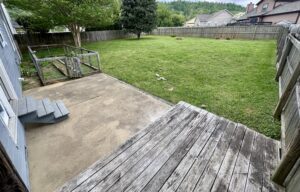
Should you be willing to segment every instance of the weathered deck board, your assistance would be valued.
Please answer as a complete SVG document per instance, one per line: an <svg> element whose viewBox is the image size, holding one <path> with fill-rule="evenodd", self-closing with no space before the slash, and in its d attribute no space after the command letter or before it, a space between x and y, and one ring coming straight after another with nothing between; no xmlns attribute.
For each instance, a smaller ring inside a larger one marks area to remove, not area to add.
<svg viewBox="0 0 300 192"><path fill-rule="evenodd" d="M84 172L64 185L59 191L70 191L74 192L85 191L97 192L98 191L149 191L153 192L160 191L262 191L278 191L282 190L269 179L278 162L279 154L279 148L278 141L273 140L253 131L242 125L217 116L213 114L185 103L181 102L161 118L136 135L105 160L97 162Z"/></svg>
<svg viewBox="0 0 300 192"><path fill-rule="evenodd" d="M243 191L245 187L246 184L250 160L251 152L255 136L255 132L249 129L245 132L245 136L243 140L242 149L241 147L240 153L236 162L235 168L233 173L229 187L229 191Z"/></svg>

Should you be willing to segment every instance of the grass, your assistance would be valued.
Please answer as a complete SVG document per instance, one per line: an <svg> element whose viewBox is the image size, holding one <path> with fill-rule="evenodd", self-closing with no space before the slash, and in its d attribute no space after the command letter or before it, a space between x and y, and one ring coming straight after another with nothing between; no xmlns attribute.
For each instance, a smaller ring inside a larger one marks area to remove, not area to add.
<svg viewBox="0 0 300 192"><path fill-rule="evenodd" d="M273 120L272 114L275 108L277 100L278 90L277 84L274 80L275 70L275 41L220 40L196 38L184 38L180 40L170 37L147 36L140 40L131 39L100 42L85 44L86 48L99 51L101 58L102 70L106 73L118 78L152 94L174 103L176 103L182 100L197 106L206 108L209 111L225 117L231 120L242 123L270 137L277 139L280 137L280 129L279 122ZM167 80L157 80L162 76Z"/></svg>

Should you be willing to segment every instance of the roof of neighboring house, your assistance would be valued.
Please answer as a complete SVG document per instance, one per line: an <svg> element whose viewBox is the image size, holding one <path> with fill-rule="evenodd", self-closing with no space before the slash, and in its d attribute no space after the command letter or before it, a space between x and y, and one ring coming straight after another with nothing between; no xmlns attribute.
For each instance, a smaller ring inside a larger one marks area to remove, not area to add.
<svg viewBox="0 0 300 192"><path fill-rule="evenodd" d="M207 22L212 18L213 18L222 13L225 12L231 15L232 16L234 15L229 11L225 9L223 10L221 10L212 14L200 14L196 16L196 20L202 22Z"/></svg>
<svg viewBox="0 0 300 192"><path fill-rule="evenodd" d="M255 4L258 5L264 1L265 0L260 0L260 1Z"/></svg>
<svg viewBox="0 0 300 192"><path fill-rule="evenodd" d="M250 12L245 14L237 19L238 20L246 20L251 17L259 15L257 13L257 8L254 8L254 10Z"/></svg>
<svg viewBox="0 0 300 192"><path fill-rule="evenodd" d="M207 22L211 16L210 14L200 14L196 16L196 20L197 20L201 22Z"/></svg>
<svg viewBox="0 0 300 192"><path fill-rule="evenodd" d="M193 18L185 22L187 24L191 24L195 22L196 18Z"/></svg>
<svg viewBox="0 0 300 192"><path fill-rule="evenodd" d="M285 2L289 2L296 1L298 0L275 0L276 3L276 1ZM262 0L258 1L259 2L255 4L258 5L264 1L265 0Z"/></svg>
<svg viewBox="0 0 300 192"><path fill-rule="evenodd" d="M251 12L244 15L238 18L238 20L245 20L252 17L268 15L273 15L289 13L296 12L300 12L300 1L296 1L294 2L289 3L282 5L281 5L268 12L264 13L257 13L257 8L256 8Z"/></svg>
<svg viewBox="0 0 300 192"><path fill-rule="evenodd" d="M226 9L222 10L221 10L212 14L212 17L214 17L224 12L228 13L229 15L233 16L233 14L229 11Z"/></svg>
<svg viewBox="0 0 300 192"><path fill-rule="evenodd" d="M265 15L272 15L281 14L293 12L299 12L300 10L300 1L296 1L294 2L285 4L277 7L271 11L264 14Z"/></svg>
<svg viewBox="0 0 300 192"><path fill-rule="evenodd" d="M195 24L196 17L194 18L193 18L185 22L184 26L194 26Z"/></svg>
<svg viewBox="0 0 300 192"><path fill-rule="evenodd" d="M240 12L236 14L232 17L235 19L238 19L246 14L244 13L246 12Z"/></svg>

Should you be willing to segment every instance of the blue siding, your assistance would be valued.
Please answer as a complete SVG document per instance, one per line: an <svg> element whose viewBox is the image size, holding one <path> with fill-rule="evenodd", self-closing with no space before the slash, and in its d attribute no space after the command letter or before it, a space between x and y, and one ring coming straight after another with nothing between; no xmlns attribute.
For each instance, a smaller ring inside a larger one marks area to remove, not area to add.
<svg viewBox="0 0 300 192"><path fill-rule="evenodd" d="M29 176L27 158L26 149L26 145L25 130L23 126L18 119L17 126L17 144L12 139L8 131L0 120L0 143L4 148L11 161L24 183L29 190ZM20 77L20 73L19 69L20 59L18 55L18 50L14 50L13 43L9 37L10 31L6 22L7 22L0 8L0 30L7 44L4 48L0 44L0 59L1 59L12 84L16 93L17 93L18 98L22 98L22 90L21 83L19 79ZM7 25L6 29L4 25Z"/></svg>
<svg viewBox="0 0 300 192"><path fill-rule="evenodd" d="M3 63L5 68L18 96L21 97L22 93L21 83L19 79L20 75L19 66L20 61L19 59L16 51L14 51L12 43L10 40L9 36L7 33L8 27L7 30L5 29L3 21L3 15L0 15L0 32L1 30L3 36L7 43L7 45L3 48L0 44L0 57Z"/></svg>
<svg viewBox="0 0 300 192"><path fill-rule="evenodd" d="M22 179L24 183L27 187L29 190L29 176L27 159L26 152L26 148L25 150L26 145L24 129L23 125L18 121L17 125L18 135L17 142L17 146L15 143L9 135L8 131L2 122L1 120L0 122L0 141L10 159L10 160L13 164L19 175Z"/></svg>

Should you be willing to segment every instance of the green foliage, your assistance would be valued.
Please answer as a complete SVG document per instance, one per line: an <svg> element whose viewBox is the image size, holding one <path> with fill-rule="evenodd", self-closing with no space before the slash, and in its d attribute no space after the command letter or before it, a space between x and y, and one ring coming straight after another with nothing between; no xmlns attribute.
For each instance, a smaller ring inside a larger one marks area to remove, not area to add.
<svg viewBox="0 0 300 192"><path fill-rule="evenodd" d="M118 20L120 19L116 20L114 24L110 25L100 26L94 26L88 27L84 30L87 31L97 31L112 30L122 30L122 25L120 20Z"/></svg>
<svg viewBox="0 0 300 192"><path fill-rule="evenodd" d="M168 8L167 6L163 4L159 4L157 10L157 23L158 27L170 27L181 26L183 25L185 21L185 17L182 15L176 12L169 9Z"/></svg>
<svg viewBox="0 0 300 192"><path fill-rule="evenodd" d="M188 19L195 17L197 14L212 13L216 12L220 10L226 9L233 13L241 12L245 12L245 8L239 5L232 3L223 3L209 2L201 1L197 2L183 1L171 1L173 2L163 3L164 2L158 3L164 5L168 7L168 9L178 12L185 16Z"/></svg>
<svg viewBox="0 0 300 192"><path fill-rule="evenodd" d="M138 39L139 39L142 32L149 32L153 30L156 26L156 14L157 4L155 0L123 0L122 6L121 23L123 24L123 28L129 32L131 32L137 35Z"/></svg>
<svg viewBox="0 0 300 192"><path fill-rule="evenodd" d="M80 37L80 33L81 29L86 27L93 26L100 26L109 25L113 24L116 18L118 18L119 12L119 0L53 0L49 1L41 0L8 0L7 3L9 7L16 8L29 12L31 14L31 18L37 19L38 22L33 22L36 24L42 24L47 23L51 26L65 26L72 32L76 46L81 46ZM36 21L35 19L30 21Z"/></svg>
<svg viewBox="0 0 300 192"><path fill-rule="evenodd" d="M25 28L26 32L47 32L52 28L54 27L52 23L47 20L43 19L42 17L38 17L34 15L29 11L23 10L16 7L10 7L9 12L10 16L19 24Z"/></svg>
<svg viewBox="0 0 300 192"><path fill-rule="evenodd" d="M185 17L180 14L173 14L171 18L173 25L173 26L177 27L175 26L183 26L183 25L185 21Z"/></svg>

